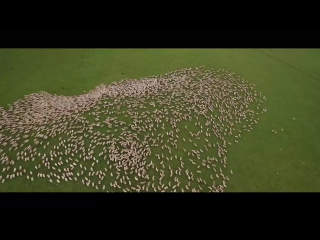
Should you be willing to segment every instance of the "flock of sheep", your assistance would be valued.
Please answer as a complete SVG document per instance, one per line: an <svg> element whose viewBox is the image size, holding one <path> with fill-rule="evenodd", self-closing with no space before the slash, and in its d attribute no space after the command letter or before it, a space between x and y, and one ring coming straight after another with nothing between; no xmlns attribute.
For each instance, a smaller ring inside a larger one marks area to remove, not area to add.
<svg viewBox="0 0 320 240"><path fill-rule="evenodd" d="M85 185L98 191L149 192L223 192L233 171L228 168L227 153L229 148L238 143L243 134L252 130L259 121L259 114L266 112L262 105L266 98L256 91L254 85L224 70L212 70L199 67L194 69L186 68L159 76L153 76L137 80L125 80L107 85L100 85L90 92L77 96L60 96L42 92L29 95L9 106L8 109L0 108L0 184L16 179L35 181L39 178L46 179L49 183L56 184L78 181Z"/></svg>

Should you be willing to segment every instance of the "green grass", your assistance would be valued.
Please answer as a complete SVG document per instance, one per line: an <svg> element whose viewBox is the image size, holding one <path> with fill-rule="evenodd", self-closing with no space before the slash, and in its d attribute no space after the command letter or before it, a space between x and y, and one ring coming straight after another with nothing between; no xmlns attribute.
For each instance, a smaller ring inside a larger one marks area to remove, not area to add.
<svg viewBox="0 0 320 240"><path fill-rule="evenodd" d="M239 144L233 144L228 150L228 168L233 169L234 174L229 176L227 191L320 191L320 174L318 161L320 154L319 141L320 123L319 119L320 111L320 73L318 67L320 63L320 50L308 49L209 49L120 49L100 49L62 50L57 49L45 50L1 49L0 54L0 106L4 106L22 98L26 94L42 91L62 95L77 95L89 90L102 83L108 83L126 78L132 79L167 73L180 68L202 66L213 68L224 68L230 72L234 72L250 82L256 84L256 89L264 94L268 100L265 104L268 110L266 114L260 116L260 121L250 133L244 134ZM14 179L0 185L0 191L95 191L79 183L64 182L58 185L51 184L46 180L37 179L33 182ZM271 133L272 129L277 130L277 134ZM279 128L285 129L282 133Z"/></svg>

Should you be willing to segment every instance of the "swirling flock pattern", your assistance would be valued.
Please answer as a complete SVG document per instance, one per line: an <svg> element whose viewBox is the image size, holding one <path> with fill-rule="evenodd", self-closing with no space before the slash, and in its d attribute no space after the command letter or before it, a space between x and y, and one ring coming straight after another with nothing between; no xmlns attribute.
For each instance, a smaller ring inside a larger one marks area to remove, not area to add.
<svg viewBox="0 0 320 240"><path fill-rule="evenodd" d="M255 90L255 85L249 83L240 77L223 69L216 70L198 67L178 70L159 76L153 76L136 80L127 79L107 85L100 85L90 92L77 96L60 96L42 92L29 95L9 106L7 110L0 108L0 179L2 184L17 178L33 181L42 178L53 184L60 184L65 181L78 181L85 185L99 191L150 192L223 192L227 186L232 170L228 168L227 149L239 142L243 134L248 134L259 121L258 115L267 111L262 105L267 99Z"/></svg>

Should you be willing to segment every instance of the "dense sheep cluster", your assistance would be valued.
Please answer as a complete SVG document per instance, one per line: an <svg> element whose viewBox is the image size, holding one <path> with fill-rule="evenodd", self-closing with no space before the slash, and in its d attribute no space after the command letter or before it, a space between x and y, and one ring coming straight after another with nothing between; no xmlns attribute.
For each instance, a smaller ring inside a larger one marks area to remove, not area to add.
<svg viewBox="0 0 320 240"><path fill-rule="evenodd" d="M137 80L125 80L107 85L100 85L90 92L77 96L60 96L42 92L29 95L11 105L8 109L0 108L0 183L19 178L34 181L38 178L43 178L54 184L58 184L64 181L77 181L101 191L142 192L146 191L173 192L197 192L201 191L222 192L226 188L229 177L233 172L227 166L227 153L232 144L236 144L243 134L252 130L259 120L258 115L267 111L261 105L267 99L254 89L254 84L250 84L239 77L222 69L218 70L208 70L203 67L193 69L186 68L159 76L153 76Z"/></svg>

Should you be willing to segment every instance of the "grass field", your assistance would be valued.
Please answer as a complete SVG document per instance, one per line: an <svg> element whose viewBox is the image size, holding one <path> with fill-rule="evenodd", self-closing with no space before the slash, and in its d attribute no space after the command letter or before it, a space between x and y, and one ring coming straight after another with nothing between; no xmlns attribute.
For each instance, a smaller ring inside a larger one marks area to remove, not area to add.
<svg viewBox="0 0 320 240"><path fill-rule="evenodd" d="M27 49L0 49L0 106L5 106L21 98L25 95L41 91L62 95L77 95L92 89L102 83L108 83L126 78L132 79L167 73L181 68L203 66L210 68L222 68L234 73L255 84L257 91L261 91L269 100L265 103L268 113L262 115L259 123L252 132L245 134L239 144L232 146L228 153L228 166L235 172L230 178L226 191L237 192L278 191L282 192L295 191L320 191L320 149L319 145L320 119L320 50L308 49L134 49L80 49L67 50L63 49ZM67 182L55 185L41 179L31 182L26 180L14 179L0 185L0 191L93 191L92 189L81 184ZM277 135L272 133L273 129L278 131ZM281 127L284 131L280 132Z"/></svg>

